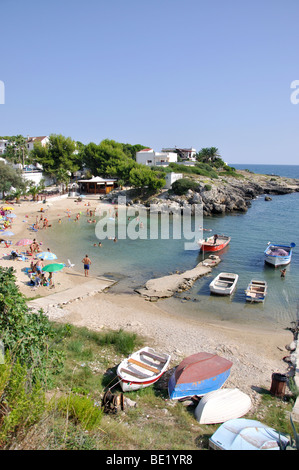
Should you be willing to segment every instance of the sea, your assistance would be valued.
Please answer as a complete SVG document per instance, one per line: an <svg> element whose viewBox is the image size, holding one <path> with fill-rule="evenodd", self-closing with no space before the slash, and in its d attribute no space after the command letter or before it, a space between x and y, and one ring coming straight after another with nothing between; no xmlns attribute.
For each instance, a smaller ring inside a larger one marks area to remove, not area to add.
<svg viewBox="0 0 299 470"><path fill-rule="evenodd" d="M168 299L159 300L159 306L173 315L196 321L213 323L234 324L238 326L264 328L272 330L291 327L292 322L299 320L299 219L298 214L299 192L290 194L271 196L272 201L266 201L263 195L255 199L246 213L237 213L205 217L203 220L204 234L225 234L231 236L231 242L220 254L221 262L209 275L198 279L190 290L179 293ZM70 213L58 213L61 223L55 221L51 229L42 231L44 242L58 257L58 261L65 263L69 260L75 265L74 269L83 273L82 259L87 254L92 261L90 275L101 276L112 278L118 282L109 290L115 293L125 293L137 296L135 289L144 285L147 280L193 268L207 256L196 250L185 250L185 240L172 237L165 239L161 236L154 240L149 237L130 239L109 239L99 240L96 235L96 224L87 223L86 207L83 202L78 207L70 200ZM264 252L269 242L283 244L295 243L292 261L287 267L286 278L281 278L279 268L273 268L264 263ZM232 297L220 297L210 294L209 283L221 271L239 274L239 278L236 290ZM232 164L237 169L246 169L254 173L299 178L299 165L268 165ZM268 294L263 304L251 304L245 301L245 290L251 279L265 280L268 285ZM79 220L75 221L75 215L81 211ZM101 240L102 246L98 245Z"/></svg>

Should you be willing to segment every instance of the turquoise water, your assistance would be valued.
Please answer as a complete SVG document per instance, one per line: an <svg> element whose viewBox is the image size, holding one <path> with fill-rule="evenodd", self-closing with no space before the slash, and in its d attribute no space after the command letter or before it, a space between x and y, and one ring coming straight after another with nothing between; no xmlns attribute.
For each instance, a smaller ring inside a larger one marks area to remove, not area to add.
<svg viewBox="0 0 299 470"><path fill-rule="evenodd" d="M160 301L160 305L167 310L178 315L200 319L232 322L242 324L263 324L274 328L288 327L297 317L299 274L299 224L298 211L299 193L280 196L272 196L272 201L266 202L262 196L253 201L247 213L240 213L231 215L208 217L204 219L204 227L214 233L231 235L231 243L221 254L221 263L213 271L211 276L199 279L189 291L179 294L173 298ZM75 269L83 272L82 259L87 253L92 260L91 275L111 276L120 282L112 288L112 292L134 292L134 288L143 285L149 278L162 276L175 271L184 271L193 267L203 258L198 251L185 251L183 239L155 240L145 239L127 240L102 240L102 248L92 246L99 241L95 235L95 224L87 224L86 207L74 208L70 219L61 214L62 224L55 223L55 227L42 234L48 247L58 255L59 261L65 262L69 259L76 265ZM269 241L282 244L296 243L291 264L287 268L286 278L281 278L279 269L275 269L264 264L263 253ZM209 283L221 271L234 272L239 274L237 289L232 298L210 296ZM264 304L246 304L244 291L252 278L266 280L268 284L268 295ZM279 174L275 166L260 166L258 173ZM293 177L299 177L299 166L291 169ZM79 221L74 221L75 212L81 209L82 213ZM280 167L280 174L290 170L285 167ZM249 164L243 167L251 169Z"/></svg>

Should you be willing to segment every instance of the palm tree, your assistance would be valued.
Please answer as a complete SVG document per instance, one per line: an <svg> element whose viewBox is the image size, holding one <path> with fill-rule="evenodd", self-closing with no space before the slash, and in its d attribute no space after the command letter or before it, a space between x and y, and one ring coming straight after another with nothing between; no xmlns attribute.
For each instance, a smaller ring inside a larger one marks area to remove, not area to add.
<svg viewBox="0 0 299 470"><path fill-rule="evenodd" d="M33 196L33 201L36 201L36 197L40 191L40 190L39 186L31 186L31 187L28 192L30 194Z"/></svg>
<svg viewBox="0 0 299 470"><path fill-rule="evenodd" d="M221 158L219 153L218 148L214 147L209 147L211 148L203 148L198 152L196 157L198 161L202 162L203 163L213 163L219 159L220 158Z"/></svg>
<svg viewBox="0 0 299 470"><path fill-rule="evenodd" d="M16 203L19 203L20 201L20 197L23 195L23 191L20 189L16 189L16 190L13 195L14 195L15 199L16 199Z"/></svg>

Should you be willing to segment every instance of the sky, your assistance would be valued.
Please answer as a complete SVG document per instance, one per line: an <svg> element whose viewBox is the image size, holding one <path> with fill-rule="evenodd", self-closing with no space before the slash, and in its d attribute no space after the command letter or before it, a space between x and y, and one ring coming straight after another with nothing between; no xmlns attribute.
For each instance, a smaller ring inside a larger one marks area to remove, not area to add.
<svg viewBox="0 0 299 470"><path fill-rule="evenodd" d="M106 138L125 143L146 145L159 152L164 147L194 147L197 151L204 147L217 147L222 158L228 163L299 164L299 67L298 56L299 30L298 26L299 0L212 0L61 0L0 0L0 84L4 93L4 103L0 101L0 135L14 135L35 136L60 134L85 144L92 142L99 143ZM290 87L293 81L297 85L298 93Z"/></svg>

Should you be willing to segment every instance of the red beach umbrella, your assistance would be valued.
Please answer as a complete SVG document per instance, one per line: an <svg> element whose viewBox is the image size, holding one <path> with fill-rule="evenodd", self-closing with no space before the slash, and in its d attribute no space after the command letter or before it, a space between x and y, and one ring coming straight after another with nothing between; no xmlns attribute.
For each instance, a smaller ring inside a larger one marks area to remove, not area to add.
<svg viewBox="0 0 299 470"><path fill-rule="evenodd" d="M23 239L19 240L16 244L18 246L24 246L29 245L33 243L33 240L29 239Z"/></svg>

